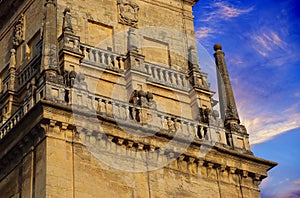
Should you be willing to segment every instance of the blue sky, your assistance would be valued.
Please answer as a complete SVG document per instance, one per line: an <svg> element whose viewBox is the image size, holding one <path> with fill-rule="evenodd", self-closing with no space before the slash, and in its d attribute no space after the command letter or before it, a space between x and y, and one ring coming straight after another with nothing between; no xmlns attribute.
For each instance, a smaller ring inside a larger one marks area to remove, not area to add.
<svg viewBox="0 0 300 198"><path fill-rule="evenodd" d="M216 42L222 44L242 123L246 126L250 135L250 141L254 155L278 162L280 164L269 172L269 176L260 186L263 198L275 198L300 197L300 112L300 0L254 0L250 1L230 0L206 0L199 1L194 8L195 22L195 29L201 69L209 74L209 80L212 84L212 89L216 90L213 54L213 46Z"/></svg>

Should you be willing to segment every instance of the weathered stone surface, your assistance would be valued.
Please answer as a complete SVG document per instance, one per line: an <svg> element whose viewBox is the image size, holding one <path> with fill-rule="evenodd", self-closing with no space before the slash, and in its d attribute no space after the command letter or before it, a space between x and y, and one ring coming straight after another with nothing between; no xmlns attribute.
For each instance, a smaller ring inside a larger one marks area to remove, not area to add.
<svg viewBox="0 0 300 198"><path fill-rule="evenodd" d="M224 127L217 112L212 109L215 103L212 98L213 92L206 81L206 74L200 70L195 47L192 7L197 1L193 0L88 0L41 0L29 1L13 1L18 8L14 14L0 19L0 24L5 24L0 30L0 114L0 196L11 197L147 197L259 197L258 185L276 163L254 157L250 151L247 132L242 125L230 125L230 129ZM0 13L11 13L12 4L1 5L8 2L4 0L0 5ZM22 36L17 38L15 28L19 23L22 16Z"/></svg>

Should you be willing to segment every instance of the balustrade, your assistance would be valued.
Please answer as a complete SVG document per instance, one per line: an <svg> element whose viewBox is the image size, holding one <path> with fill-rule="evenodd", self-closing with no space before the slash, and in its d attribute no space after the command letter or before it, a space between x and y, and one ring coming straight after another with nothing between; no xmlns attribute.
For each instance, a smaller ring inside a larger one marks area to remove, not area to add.
<svg viewBox="0 0 300 198"><path fill-rule="evenodd" d="M105 50L93 47L86 45L81 44L81 46L80 47L84 56L83 62L84 61L85 61L89 63L95 64L98 66L112 69L119 70L124 70L125 68L125 66L123 58L119 55L110 51Z"/></svg>
<svg viewBox="0 0 300 198"><path fill-rule="evenodd" d="M16 125L24 116L24 114L23 107L21 108L10 117L0 128L0 140L3 139L6 134L15 126L16 126Z"/></svg>
<svg viewBox="0 0 300 198"><path fill-rule="evenodd" d="M182 134L187 136L192 135L199 139L203 139L210 140L210 135L208 134L209 130L208 129L208 125L178 117L174 116L161 112L157 111L151 112L157 114L153 122L149 123L154 127L157 127L165 131L170 133L174 133L178 132ZM95 99L95 107L94 107L96 111L99 115L103 115L108 117L112 117L117 120L129 121L133 121L137 123L141 121L141 107L136 106L107 98L97 96Z"/></svg>
<svg viewBox="0 0 300 198"><path fill-rule="evenodd" d="M20 88L24 86L36 73L37 72L38 64L40 64L39 61L37 61L39 57L36 58L29 63L18 73L19 87ZM32 62L34 62L35 60L36 62L33 65Z"/></svg>
<svg viewBox="0 0 300 198"><path fill-rule="evenodd" d="M145 68L147 72L150 76L150 80L170 86L175 87L181 89L187 89L187 79L185 78L185 74L182 73L172 69L150 63L145 63Z"/></svg>

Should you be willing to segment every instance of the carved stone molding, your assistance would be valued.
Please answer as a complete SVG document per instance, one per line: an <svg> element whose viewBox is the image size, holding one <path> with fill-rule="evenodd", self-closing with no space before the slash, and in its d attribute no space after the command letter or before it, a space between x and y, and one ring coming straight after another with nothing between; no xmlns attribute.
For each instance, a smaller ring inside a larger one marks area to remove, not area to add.
<svg viewBox="0 0 300 198"><path fill-rule="evenodd" d="M22 14L18 21L16 23L14 27L14 31L13 40L12 42L14 47L15 48L19 47L24 40L25 30L24 19L24 15Z"/></svg>
<svg viewBox="0 0 300 198"><path fill-rule="evenodd" d="M137 27L138 19L139 6L135 3L130 1L131 0L118 0L118 2L119 20L120 23L134 27Z"/></svg>

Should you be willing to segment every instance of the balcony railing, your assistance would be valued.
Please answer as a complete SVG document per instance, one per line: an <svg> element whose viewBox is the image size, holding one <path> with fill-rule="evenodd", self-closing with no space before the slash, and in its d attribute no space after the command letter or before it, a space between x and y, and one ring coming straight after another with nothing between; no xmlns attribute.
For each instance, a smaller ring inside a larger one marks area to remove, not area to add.
<svg viewBox="0 0 300 198"><path fill-rule="evenodd" d="M197 122L176 116L168 114L155 110L149 110L153 115L152 120L149 120L148 127L153 128L158 128L165 131L172 133L178 132L184 135L188 135L192 134L197 138L210 140L211 136L209 133L208 125L206 124ZM127 123L132 122L138 124L142 119L142 108L138 106L134 106L134 105L99 96L95 97L94 107L98 115L102 115L113 118L117 121L120 120L127 121Z"/></svg>
<svg viewBox="0 0 300 198"><path fill-rule="evenodd" d="M185 74L182 73L176 70L175 70L158 65L151 63L146 62L145 64L145 68L147 72L150 76L149 81L156 82L165 85L185 90L188 88L188 82L186 78Z"/></svg>
<svg viewBox="0 0 300 198"><path fill-rule="evenodd" d="M0 140L4 138L3 137L11 131L24 116L24 111L23 107L20 108L0 127Z"/></svg>
<svg viewBox="0 0 300 198"><path fill-rule="evenodd" d="M91 63L91 64L108 69L119 71L123 71L125 68L124 60L123 59L120 55L110 51L94 47L85 44L81 44L80 47L80 48L83 53L84 57L83 62Z"/></svg>

